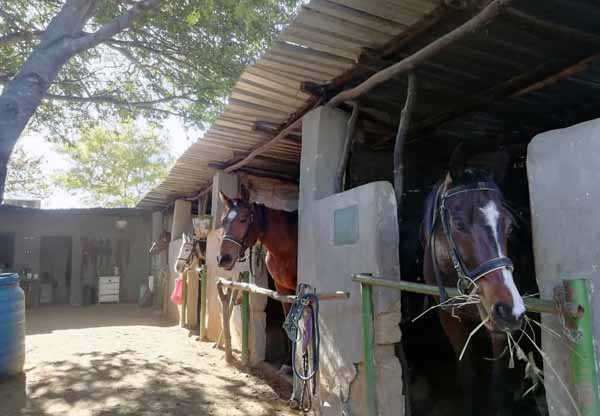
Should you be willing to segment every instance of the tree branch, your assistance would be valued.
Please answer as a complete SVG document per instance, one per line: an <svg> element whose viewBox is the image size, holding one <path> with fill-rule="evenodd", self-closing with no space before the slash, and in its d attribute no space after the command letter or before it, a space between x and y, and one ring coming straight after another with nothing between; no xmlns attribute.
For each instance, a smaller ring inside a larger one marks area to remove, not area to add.
<svg viewBox="0 0 600 416"><path fill-rule="evenodd" d="M148 10L157 6L160 4L160 0L141 0L125 12L97 30L97 31L73 40L74 53L77 53L96 46L101 43L106 41L130 26L136 18Z"/></svg>
<svg viewBox="0 0 600 416"><path fill-rule="evenodd" d="M42 31L24 31L22 32L17 32L8 34L0 37L0 46L8 46L18 42L29 40L40 37L44 32Z"/></svg>
<svg viewBox="0 0 600 416"><path fill-rule="evenodd" d="M140 101L128 101L117 97L105 95L93 96L86 97L69 95L50 94L46 94L45 98L49 100L58 101L64 101L84 103L109 104L117 106L134 107L150 111L154 111L175 116L181 117L182 114L159 108L154 107L154 105L169 102L180 99L187 99L191 93L188 93L180 95L176 95L154 100Z"/></svg>

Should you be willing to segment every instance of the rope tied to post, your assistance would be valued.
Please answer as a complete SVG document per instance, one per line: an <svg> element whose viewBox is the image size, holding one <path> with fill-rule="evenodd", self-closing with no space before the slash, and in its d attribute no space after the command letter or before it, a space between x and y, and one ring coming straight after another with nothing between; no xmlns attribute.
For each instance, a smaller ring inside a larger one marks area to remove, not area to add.
<svg viewBox="0 0 600 416"><path fill-rule="evenodd" d="M285 331L292 344L292 367L294 375L301 383L301 394L299 406L305 415L312 409L312 398L316 393L316 378L319 368L320 335L318 319L319 315L319 301L317 296L308 284L299 284L296 297L283 325ZM302 356L302 369L298 369L296 358L297 346L301 343Z"/></svg>

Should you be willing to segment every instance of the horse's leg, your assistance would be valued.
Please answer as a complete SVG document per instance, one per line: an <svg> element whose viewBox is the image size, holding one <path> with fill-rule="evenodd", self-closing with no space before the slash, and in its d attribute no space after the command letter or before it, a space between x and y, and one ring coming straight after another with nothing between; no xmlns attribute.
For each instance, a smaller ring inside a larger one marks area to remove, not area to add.
<svg viewBox="0 0 600 416"><path fill-rule="evenodd" d="M495 360L493 363L491 390L491 395L495 411L497 416L507 416L512 414L512 389L510 383L508 364L510 354L506 351L507 345L506 335L503 333L491 333L491 338L493 353Z"/></svg>
<svg viewBox="0 0 600 416"><path fill-rule="evenodd" d="M479 415L480 406L478 401L481 397L477 390L481 380L477 380L476 377L473 354L471 354L472 348L468 348L461 361L458 362L459 375L462 388L463 410L463 415L468 416L472 416ZM439 311L441 324L447 336L456 355L457 359L459 358L469 334L469 328L462 322L456 318L452 317L450 313L445 311Z"/></svg>

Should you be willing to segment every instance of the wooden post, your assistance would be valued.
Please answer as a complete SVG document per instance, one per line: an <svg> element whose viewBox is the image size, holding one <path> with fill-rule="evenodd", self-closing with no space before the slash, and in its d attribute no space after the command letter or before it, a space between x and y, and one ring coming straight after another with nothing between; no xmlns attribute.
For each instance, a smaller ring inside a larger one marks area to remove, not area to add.
<svg viewBox="0 0 600 416"><path fill-rule="evenodd" d="M173 220L171 232L171 241L174 241L182 237L182 233L189 232L192 228L192 217L191 210L192 206L191 202L179 199L175 201L174 207Z"/></svg>
<svg viewBox="0 0 600 416"><path fill-rule="evenodd" d="M230 320L230 311L229 307L232 294L232 289L228 288L224 289L223 285L217 282L217 292L220 299L221 306L222 310L222 332L224 340L225 346L225 359L227 363L231 363L233 360L232 348L231 343Z"/></svg>
<svg viewBox="0 0 600 416"><path fill-rule="evenodd" d="M242 309L241 313L242 317L242 363L247 366L249 362L249 331L250 313L249 294L247 290L242 293ZM249 283L249 271L241 272L241 282Z"/></svg>
<svg viewBox="0 0 600 416"><path fill-rule="evenodd" d="M207 276L206 265L202 265L199 272L200 276L200 308L199 331L199 335L200 341L206 341L206 319L207 297Z"/></svg>

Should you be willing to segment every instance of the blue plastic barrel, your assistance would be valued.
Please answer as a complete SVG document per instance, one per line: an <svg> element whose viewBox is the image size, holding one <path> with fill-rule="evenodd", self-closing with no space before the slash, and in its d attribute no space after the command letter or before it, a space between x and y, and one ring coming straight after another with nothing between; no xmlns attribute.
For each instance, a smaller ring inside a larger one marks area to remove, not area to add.
<svg viewBox="0 0 600 416"><path fill-rule="evenodd" d="M25 296L23 290L20 288L18 275L13 273L0 273L0 379L21 373L23 369L25 357Z"/></svg>

